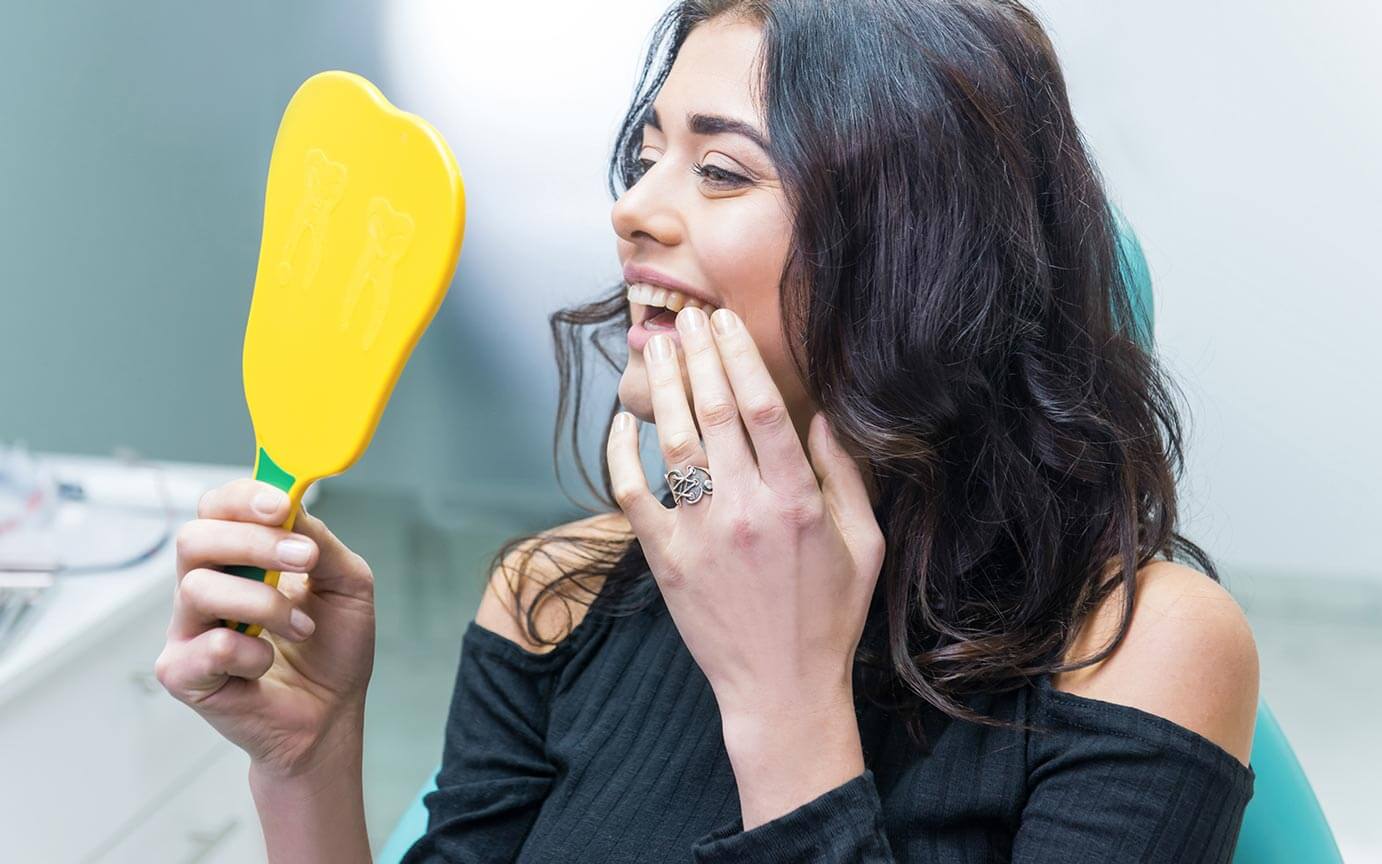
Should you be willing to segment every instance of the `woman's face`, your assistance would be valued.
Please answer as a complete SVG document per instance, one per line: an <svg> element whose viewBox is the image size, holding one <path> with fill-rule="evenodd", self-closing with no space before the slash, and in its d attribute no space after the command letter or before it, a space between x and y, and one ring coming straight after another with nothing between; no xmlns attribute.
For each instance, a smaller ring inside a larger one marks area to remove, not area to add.
<svg viewBox="0 0 1382 864"><path fill-rule="evenodd" d="M697 290L712 306L729 308L743 320L784 400L804 445L813 408L790 361L780 323L778 286L787 257L793 218L768 153L744 134L691 127L691 115L713 115L743 122L766 141L764 123L751 97L752 65L762 36L756 24L726 19L703 22L688 35L653 105L658 128L645 124L641 153L645 174L613 205L612 218L620 264L647 267ZM632 349L618 387L622 407L646 422L655 422L643 353ZM685 391L694 409L694 401L684 356L677 344ZM693 169L698 163L707 174L699 176Z"/></svg>

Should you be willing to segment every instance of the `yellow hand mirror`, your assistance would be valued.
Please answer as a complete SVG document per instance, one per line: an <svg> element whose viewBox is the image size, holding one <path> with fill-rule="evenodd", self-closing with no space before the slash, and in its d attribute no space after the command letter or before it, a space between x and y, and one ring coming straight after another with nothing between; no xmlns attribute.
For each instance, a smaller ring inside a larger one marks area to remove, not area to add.
<svg viewBox="0 0 1382 864"><path fill-rule="evenodd" d="M291 529L303 494L315 480L344 472L364 453L409 355L442 303L460 252L465 218L463 181L452 152L437 130L420 117L396 109L366 78L341 70L314 74L298 88L282 116L270 159L259 262L243 348L244 390L256 438L255 478L286 491L292 504L284 529ZM226 571L277 586L280 572L235 564ZM227 621L223 624L255 637L260 625Z"/></svg>

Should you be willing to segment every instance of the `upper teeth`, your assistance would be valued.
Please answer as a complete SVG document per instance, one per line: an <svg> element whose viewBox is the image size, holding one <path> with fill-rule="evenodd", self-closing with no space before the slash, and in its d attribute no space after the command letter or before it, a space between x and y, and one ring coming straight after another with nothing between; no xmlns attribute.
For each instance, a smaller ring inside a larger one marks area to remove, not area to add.
<svg viewBox="0 0 1382 864"><path fill-rule="evenodd" d="M633 283L628 286L627 299L636 304L655 307L665 307L676 312L687 306L692 306L710 311L713 307L699 300L672 289L651 286L645 283Z"/></svg>

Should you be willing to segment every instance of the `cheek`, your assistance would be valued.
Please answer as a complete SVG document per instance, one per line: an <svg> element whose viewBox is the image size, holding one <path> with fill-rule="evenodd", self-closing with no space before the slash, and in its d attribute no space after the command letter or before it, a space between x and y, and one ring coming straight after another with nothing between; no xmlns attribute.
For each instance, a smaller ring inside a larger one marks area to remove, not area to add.
<svg viewBox="0 0 1382 864"><path fill-rule="evenodd" d="M788 215L775 199L765 199L763 206L749 208L717 221L710 235L703 238L702 252L715 285L745 323L773 379L790 408L800 402L802 389L791 363L781 326L779 286L789 247L791 227Z"/></svg>
<svg viewBox="0 0 1382 864"><path fill-rule="evenodd" d="M756 206L712 222L707 232L702 232L697 243L707 275L721 293L736 309L750 310L762 306L769 297L776 299L777 287L785 262L789 238L789 226L782 221L779 213Z"/></svg>
<svg viewBox="0 0 1382 864"><path fill-rule="evenodd" d="M790 411L795 415L804 398L804 387L792 364L786 341L777 315L778 305L775 301L770 316L766 310L761 317L746 323L767 369Z"/></svg>
<svg viewBox="0 0 1382 864"><path fill-rule="evenodd" d="M763 206L747 207L712 222L709 233L699 237L699 250L708 275L720 294L744 321L765 357L780 351L779 314L779 285L786 259L791 229L782 212L769 200Z"/></svg>

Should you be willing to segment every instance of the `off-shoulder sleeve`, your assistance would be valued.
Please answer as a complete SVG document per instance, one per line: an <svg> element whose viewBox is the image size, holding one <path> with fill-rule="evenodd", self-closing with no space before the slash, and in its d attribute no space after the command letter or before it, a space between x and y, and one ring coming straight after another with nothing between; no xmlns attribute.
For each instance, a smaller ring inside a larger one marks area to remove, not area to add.
<svg viewBox="0 0 1382 864"><path fill-rule="evenodd" d="M866 768L863 773L777 818L744 832L741 817L708 833L692 846L695 864L801 864L806 861L815 864L889 864L895 860L885 832L882 808L873 772Z"/></svg>
<svg viewBox="0 0 1382 864"><path fill-rule="evenodd" d="M472 621L464 634L455 687L449 711L437 788L422 799L428 811L428 829L406 853L400 864L514 861L547 795L555 773L545 749L550 691L587 627L584 619L573 632L547 653L534 653Z"/></svg>
<svg viewBox="0 0 1382 864"><path fill-rule="evenodd" d="M1039 686L1039 720L1055 727L1050 733L1032 733L1028 740L1029 795L1014 842L1013 863L1062 862L1070 864L1131 860L1153 864L1228 864L1232 859L1246 806L1254 793L1255 771L1222 748L1197 733L1158 715L1053 689L1045 678Z"/></svg>
<svg viewBox="0 0 1382 864"><path fill-rule="evenodd" d="M1252 769L1206 738L1155 714L1053 690L1043 678L1036 699L1036 719L1050 731L1030 733L1028 740L1028 782L1020 813L1010 858L1015 864L1105 864L1114 860L1159 864L1229 864L1256 777ZM799 864L890 864L895 861L873 772L867 768L862 774L771 821L744 832L741 818L713 830L693 845L696 864Z"/></svg>

